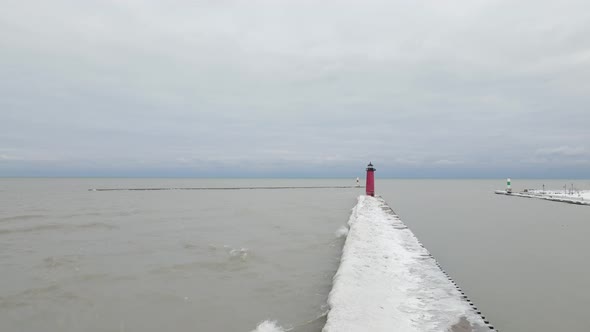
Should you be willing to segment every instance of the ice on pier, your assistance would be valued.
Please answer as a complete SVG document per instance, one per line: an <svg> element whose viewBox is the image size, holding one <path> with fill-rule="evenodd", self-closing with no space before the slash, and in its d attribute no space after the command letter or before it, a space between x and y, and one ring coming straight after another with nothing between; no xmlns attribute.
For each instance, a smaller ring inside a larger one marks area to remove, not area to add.
<svg viewBox="0 0 590 332"><path fill-rule="evenodd" d="M566 189L556 190L545 190L529 189L522 192L514 192L510 193L506 191L502 190L496 190L495 193L498 194L508 195L520 197L531 198L536 198L554 201L576 204L583 205L590 205L590 190L575 190L571 191Z"/></svg>
<svg viewBox="0 0 590 332"><path fill-rule="evenodd" d="M493 328L488 325L440 268L435 260L412 233L382 199L368 196L361 196L352 211L349 221L349 231L343 250L340 266L334 278L333 288L330 293L328 302L330 309L323 332L388 331L419 332L438 331L464 332L471 331L489 331Z"/></svg>

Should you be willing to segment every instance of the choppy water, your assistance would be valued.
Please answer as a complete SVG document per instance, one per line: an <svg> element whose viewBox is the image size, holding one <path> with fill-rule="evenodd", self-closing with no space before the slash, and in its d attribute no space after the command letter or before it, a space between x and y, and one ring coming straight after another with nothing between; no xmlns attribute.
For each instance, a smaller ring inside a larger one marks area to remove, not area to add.
<svg viewBox="0 0 590 332"><path fill-rule="evenodd" d="M344 233L342 229L361 189L323 189L224 191L142 191L88 192L87 188L122 187L286 186L351 185L353 180L50 179L0 179L0 331L251 331L260 321L271 319L294 331L320 331L332 277L337 268ZM585 258L590 250L590 207L494 195L492 190L501 188L503 181L471 180L377 180L378 191L500 331L586 331L585 317L590 300L590 290L586 285L590 272ZM513 187L563 187L563 181L513 181ZM590 181L574 181L581 188L590 188Z"/></svg>
<svg viewBox="0 0 590 332"><path fill-rule="evenodd" d="M87 188L124 186L216 186L302 183L303 181L251 180L54 179L0 179L0 268L0 331L250 331L263 319L276 319L284 326L298 326L297 331L318 331L323 324L315 319L326 311L325 304L344 238L336 237L336 232L346 221L360 189L222 191L88 192ZM319 181L328 184L343 181Z"/></svg>

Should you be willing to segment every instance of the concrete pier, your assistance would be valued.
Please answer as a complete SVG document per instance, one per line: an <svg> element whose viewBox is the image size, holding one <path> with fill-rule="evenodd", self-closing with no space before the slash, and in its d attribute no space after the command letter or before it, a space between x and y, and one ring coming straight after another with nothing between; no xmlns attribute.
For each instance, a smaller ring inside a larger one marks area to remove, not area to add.
<svg viewBox="0 0 590 332"><path fill-rule="evenodd" d="M469 299L388 205L380 197L360 196L357 204L353 209L349 221L349 231L343 250L340 266L334 278L333 286L328 302L330 309L323 332L361 332L370 331L439 332L443 331L458 332L472 332L495 331L494 327L489 324Z"/></svg>

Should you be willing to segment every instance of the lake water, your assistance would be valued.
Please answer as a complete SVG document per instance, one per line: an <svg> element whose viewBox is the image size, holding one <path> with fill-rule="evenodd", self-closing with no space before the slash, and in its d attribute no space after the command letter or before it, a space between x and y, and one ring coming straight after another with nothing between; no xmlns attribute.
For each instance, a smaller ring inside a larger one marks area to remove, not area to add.
<svg viewBox="0 0 590 332"><path fill-rule="evenodd" d="M339 228L347 222L350 211L362 189L317 189L206 191L128 191L94 192L88 188L127 187L331 186L354 185L354 179L304 180L272 179L0 179L0 331L252 331L260 321L271 319L294 331L308 332L321 330L332 277L338 267L343 239L337 235ZM377 190L497 328L501 331L586 331L585 317L590 301L590 269L585 259L590 249L590 207L496 195L492 191L503 187L504 180L389 180L377 179ZM513 188L537 187L558 188L573 181L513 180ZM590 188L590 181L575 180L579 188Z"/></svg>

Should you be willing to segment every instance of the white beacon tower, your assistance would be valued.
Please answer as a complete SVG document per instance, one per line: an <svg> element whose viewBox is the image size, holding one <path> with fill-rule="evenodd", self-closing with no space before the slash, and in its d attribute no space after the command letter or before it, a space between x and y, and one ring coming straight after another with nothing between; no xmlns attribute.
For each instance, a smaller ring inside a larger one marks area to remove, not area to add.
<svg viewBox="0 0 590 332"><path fill-rule="evenodd" d="M512 193L511 183L511 179L509 178L507 179L506 192L508 193Z"/></svg>

